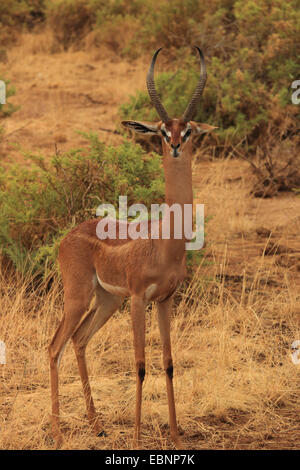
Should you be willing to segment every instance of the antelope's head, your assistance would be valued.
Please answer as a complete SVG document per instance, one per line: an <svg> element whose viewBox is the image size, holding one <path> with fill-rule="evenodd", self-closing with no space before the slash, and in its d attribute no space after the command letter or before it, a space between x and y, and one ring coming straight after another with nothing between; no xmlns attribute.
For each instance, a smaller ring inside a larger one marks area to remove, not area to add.
<svg viewBox="0 0 300 470"><path fill-rule="evenodd" d="M156 123L152 123L137 121L121 121L124 126L133 130L138 133L149 135L158 135L162 138L163 151L164 155L169 155L175 158L179 157L185 150L191 151L191 143L193 135L205 133L217 128L207 124L194 122L192 119L195 113L206 83L206 68L203 54L198 46L194 46L199 54L201 67L200 72L200 76L195 90L191 100L181 118L177 119L170 119L165 109L162 104L159 96L156 90L154 80L154 68L156 60L161 48L157 50L153 56L147 76L147 87L152 102L162 120Z"/></svg>

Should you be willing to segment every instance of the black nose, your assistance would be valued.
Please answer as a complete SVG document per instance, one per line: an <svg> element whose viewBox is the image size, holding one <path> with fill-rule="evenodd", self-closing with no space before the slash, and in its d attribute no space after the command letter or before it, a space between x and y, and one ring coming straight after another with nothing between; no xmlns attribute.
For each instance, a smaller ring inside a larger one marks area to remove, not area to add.
<svg viewBox="0 0 300 470"><path fill-rule="evenodd" d="M178 157L179 155L179 151L180 143L176 145L171 144L172 152L172 156L174 157Z"/></svg>

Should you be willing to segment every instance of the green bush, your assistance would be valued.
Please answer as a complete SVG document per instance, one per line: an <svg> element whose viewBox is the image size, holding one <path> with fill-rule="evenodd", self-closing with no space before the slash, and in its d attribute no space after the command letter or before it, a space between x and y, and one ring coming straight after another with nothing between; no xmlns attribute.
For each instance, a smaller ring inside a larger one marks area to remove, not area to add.
<svg viewBox="0 0 300 470"><path fill-rule="evenodd" d="M140 25L138 17L144 9L143 0L113 0L109 1L103 0L54 0L47 3L46 14L47 20L53 32L55 45L58 49L62 46L63 50L67 50L71 46L75 44L79 48L82 41L91 31L95 31L95 36L94 40L95 44L104 44L116 52L121 53L135 33Z"/></svg>
<svg viewBox="0 0 300 470"><path fill-rule="evenodd" d="M149 50L149 48L164 47L168 49L171 57L177 56L176 51L181 48L188 47L199 40L200 32L199 24L203 20L206 9L206 5L198 0L177 0L156 2L155 6L151 0L144 1L144 9L140 13L140 27L132 43L133 47L137 48L141 51Z"/></svg>
<svg viewBox="0 0 300 470"><path fill-rule="evenodd" d="M196 43L202 47L206 58L208 77L206 88L195 119L218 126L218 131L211 134L209 142L214 144L220 151L256 152L257 147L263 147L267 133L287 138L297 139L300 107L291 104L291 83L300 76L299 50L300 22L299 0L295 0L282 4L279 0L254 2L253 0L215 0L206 5L196 0L176 0L172 2L160 2L157 8L149 10L133 43L135 47L148 50L163 46L167 48L165 57L172 60L176 56L177 60L172 67L179 70L174 78L171 72L157 73L156 83L163 102L170 116L179 117L184 111L199 76L199 64L191 56L191 45ZM155 120L159 119L151 106L146 92L138 92L120 107L120 118ZM161 52L161 65L166 60Z"/></svg>
<svg viewBox="0 0 300 470"><path fill-rule="evenodd" d="M86 219L94 217L98 206L104 202L117 205L119 194L128 196L128 205L139 202L149 205L153 202L162 202L164 188L160 158L155 154L146 154L140 146L127 142L117 147L106 146L93 134L87 136L89 143L89 151L78 149L59 155L54 155L50 162L41 156L27 155L30 167L12 162L0 168L0 243L2 254L11 261L18 271L24 272L31 270L47 274L52 269L56 258L59 241L66 232Z"/></svg>

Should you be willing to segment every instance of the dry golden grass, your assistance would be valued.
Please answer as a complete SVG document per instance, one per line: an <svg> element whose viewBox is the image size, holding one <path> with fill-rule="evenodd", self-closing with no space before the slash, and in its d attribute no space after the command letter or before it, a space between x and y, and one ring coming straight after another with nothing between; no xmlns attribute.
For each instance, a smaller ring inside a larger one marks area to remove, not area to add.
<svg viewBox="0 0 300 470"><path fill-rule="evenodd" d="M231 256L231 250L241 242L240 232L247 236L243 243L253 245L250 235L260 221L256 218L243 220L253 201L244 191L247 177L237 183L227 186L228 168L235 169L226 161L211 163L214 179L210 181L209 172L201 178L202 188L197 197L204 201L210 199L208 213L214 216L207 226L207 247L203 265L199 267L187 291L182 294L173 315L172 334L175 375L174 379L178 419L186 447L191 449L212 448L256 449L299 448L300 424L299 367L291 361L290 346L293 341L300 338L299 323L299 271L276 266L276 256L251 255L242 271ZM62 314L62 292L58 279L46 294L40 295L30 287L29 282L19 279L9 279L3 274L1 280L1 322L0 335L7 345L7 365L1 367L1 420L0 449L54 449L49 426L50 405L49 370L47 347ZM72 345L68 345L63 357L60 372L61 387L60 391L62 423L65 436L64 449L131 449L134 420L135 380L131 324L128 306L116 314L90 342L87 358L96 407L103 419L108 437L102 438L94 437L87 422L81 384ZM168 411L160 341L154 306L148 306L147 316L146 377L143 396L143 446L150 449L166 449L172 447L168 432ZM202 173L200 164L196 169L196 176ZM286 198L286 205L294 202L294 198ZM233 277L234 267L240 276ZM268 243L264 240L260 243L262 248ZM230 223L226 223L226 216L230 217ZM210 164L204 161L203 168ZM219 208L223 200L224 209Z"/></svg>
<svg viewBox="0 0 300 470"><path fill-rule="evenodd" d="M187 290L178 297L172 323L174 380L178 419L185 447L192 449L297 449L300 441L300 410L299 380L300 366L292 363L289 347L295 339L300 339L300 272L299 265L300 199L289 194L267 201L250 197L251 177L247 163L227 158L212 161L200 154L194 169L194 185L196 202L205 204L205 215L211 217L207 224L205 256ZM114 128L118 104L137 88L144 87L146 64L130 64L92 50L50 55L46 38L40 40L40 46L29 34L19 46L8 52L10 77L19 92L13 99L22 108L7 120L6 131L11 134L9 141L20 143L26 148L51 153L56 142L63 149L82 145L81 137L74 133L74 129L97 131L98 126ZM10 276L2 269L0 280L0 340L5 341L7 349L7 365L0 365L0 449L54 449L49 420L51 406L47 347L62 316L62 292L60 281L56 279L48 292L42 295L31 287L30 280ZM106 438L94 437L87 422L81 384L71 343L67 346L60 368L60 393L61 413L66 449L131 449L133 435L135 390L134 358L129 310L126 305L122 312L117 313L89 343L87 358L95 404L105 424ZM173 448L168 431L168 411L160 341L154 306L149 306L147 313L146 376L143 395L142 437L143 447L150 449ZM286 247L292 252L265 255L271 242ZM102 137L109 143L117 141L117 136L103 133ZM13 149L3 146L4 159L9 151L16 158L20 158ZM271 235L262 236L261 226Z"/></svg>
<svg viewBox="0 0 300 470"><path fill-rule="evenodd" d="M99 137L109 144L120 142L120 136L100 130L108 128L114 130L118 121L118 107L128 99L129 95L145 86L145 72L149 63L141 61L126 62L104 48L50 54L46 46L51 43L50 34L47 30L44 34L25 34L20 41L21 44L8 50L8 63L0 66L1 75L9 78L16 88L18 94L10 98L10 102L20 106L19 110L6 120L5 134L0 156L12 155L18 162L22 157L12 144L18 143L23 149L50 155L55 152L55 144L61 152L86 145L86 140L75 131L99 132Z"/></svg>

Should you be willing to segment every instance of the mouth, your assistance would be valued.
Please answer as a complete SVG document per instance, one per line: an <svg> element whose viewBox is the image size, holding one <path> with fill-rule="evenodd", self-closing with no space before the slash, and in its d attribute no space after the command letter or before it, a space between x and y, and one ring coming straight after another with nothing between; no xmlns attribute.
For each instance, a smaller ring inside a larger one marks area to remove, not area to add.
<svg viewBox="0 0 300 470"><path fill-rule="evenodd" d="M182 152L178 151L180 150L175 149L171 150L171 152L170 152L172 157L177 158L180 154Z"/></svg>

